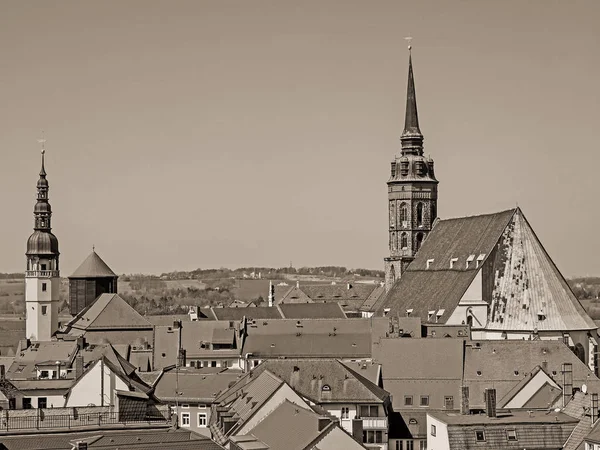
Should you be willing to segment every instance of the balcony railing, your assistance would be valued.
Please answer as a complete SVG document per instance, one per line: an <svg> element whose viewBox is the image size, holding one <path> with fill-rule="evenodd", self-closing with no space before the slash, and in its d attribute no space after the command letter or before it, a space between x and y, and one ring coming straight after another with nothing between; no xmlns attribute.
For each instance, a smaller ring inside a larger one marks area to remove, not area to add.
<svg viewBox="0 0 600 450"><path fill-rule="evenodd" d="M59 271L55 270L30 270L26 271L26 277L30 278L33 277L46 278L50 278L59 277Z"/></svg>
<svg viewBox="0 0 600 450"><path fill-rule="evenodd" d="M387 417L372 417L370 418L362 418L363 424L363 429L367 430L368 429L388 429L388 421Z"/></svg>

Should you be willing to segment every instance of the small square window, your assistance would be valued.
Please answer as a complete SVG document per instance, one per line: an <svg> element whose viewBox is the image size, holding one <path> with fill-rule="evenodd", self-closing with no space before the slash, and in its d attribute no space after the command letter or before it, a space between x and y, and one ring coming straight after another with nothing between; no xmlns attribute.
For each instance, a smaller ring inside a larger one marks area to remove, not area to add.
<svg viewBox="0 0 600 450"><path fill-rule="evenodd" d="M189 409L189 404L183 404L182 403L181 408L185 409Z"/></svg>
<svg viewBox="0 0 600 450"><path fill-rule="evenodd" d="M207 414L205 413L198 413L197 417L198 421L198 427L206 427L207 425Z"/></svg>
<svg viewBox="0 0 600 450"><path fill-rule="evenodd" d="M514 430L506 430L507 436L507 440L510 441L517 441L517 435L516 430L512 429Z"/></svg>
<svg viewBox="0 0 600 450"><path fill-rule="evenodd" d="M190 414L189 412L185 412L181 414L181 426L184 427L190 427Z"/></svg>
<svg viewBox="0 0 600 450"><path fill-rule="evenodd" d="M436 436L436 426L432 424L431 427L430 433L432 436Z"/></svg>
<svg viewBox="0 0 600 450"><path fill-rule="evenodd" d="M43 282L41 285L41 288L42 292L46 292L47 290L47 283Z"/></svg>
<svg viewBox="0 0 600 450"><path fill-rule="evenodd" d="M420 399L420 406L429 406L429 396L421 396Z"/></svg>
<svg viewBox="0 0 600 450"><path fill-rule="evenodd" d="M47 315L47 307L48 306L44 305L42 306L41 307L41 311L43 316Z"/></svg>
<svg viewBox="0 0 600 450"><path fill-rule="evenodd" d="M485 442L485 434L483 430L477 430L476 432L475 430L476 440L478 442Z"/></svg>
<svg viewBox="0 0 600 450"><path fill-rule="evenodd" d="M413 397L411 396L405 396L404 399L404 405L407 406L412 406L413 404Z"/></svg>

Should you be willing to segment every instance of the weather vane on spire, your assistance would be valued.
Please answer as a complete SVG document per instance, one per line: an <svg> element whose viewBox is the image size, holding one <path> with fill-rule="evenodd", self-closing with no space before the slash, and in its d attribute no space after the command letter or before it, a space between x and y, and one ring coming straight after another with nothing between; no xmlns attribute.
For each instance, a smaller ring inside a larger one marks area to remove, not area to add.
<svg viewBox="0 0 600 450"><path fill-rule="evenodd" d="M45 152L45 144L46 140L44 137L44 132L42 129L42 137L36 141L41 144L41 153L44 154Z"/></svg>
<svg viewBox="0 0 600 450"><path fill-rule="evenodd" d="M404 38L407 42L408 44L408 48L410 52L412 48L412 40L413 38L409 36L408 36Z"/></svg>

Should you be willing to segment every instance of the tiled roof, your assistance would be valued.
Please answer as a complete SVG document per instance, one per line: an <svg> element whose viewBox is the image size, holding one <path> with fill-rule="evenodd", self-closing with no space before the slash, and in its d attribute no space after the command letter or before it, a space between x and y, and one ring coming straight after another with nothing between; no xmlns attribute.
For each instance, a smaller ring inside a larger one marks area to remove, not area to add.
<svg viewBox="0 0 600 450"><path fill-rule="evenodd" d="M91 278L112 277L116 277L116 275L104 261L99 257L94 250L82 263L69 278Z"/></svg>
<svg viewBox="0 0 600 450"><path fill-rule="evenodd" d="M220 450L223 448L207 438L201 437L189 431L180 430L174 431L166 427L165 429L152 429L104 430L100 429L86 432L78 432L42 434L2 437L1 442L2 448L8 450L61 450L73 448L73 444L79 441L88 442L88 448L93 449L114 450L163 449Z"/></svg>
<svg viewBox="0 0 600 450"><path fill-rule="evenodd" d="M405 314L407 309L413 309L412 315L428 320L428 311L444 309L444 313L434 320L445 323L479 272L483 272L484 282L480 292L484 300L489 303L487 329L494 330L533 331L555 330L559 331L596 329L595 324L587 314L546 252L519 208L494 214L438 221L428 236L416 257L396 284L375 308L382 315L385 308L390 308L390 314Z"/></svg>
<svg viewBox="0 0 600 450"><path fill-rule="evenodd" d="M269 360L264 362L254 369L255 376L267 370L274 374L303 396L318 404L347 402L354 403L366 402L377 403L385 401L390 395L385 391L361 375L359 367L356 372L336 359L310 359L301 359ZM331 390L323 392L322 387L326 384Z"/></svg>
<svg viewBox="0 0 600 450"><path fill-rule="evenodd" d="M494 387L497 392L497 398L501 399L516 386L537 366L543 366L546 362L546 371L554 380L557 384L562 385L562 363L571 363L573 370L573 385L580 388L583 383L591 386L600 382L590 369L561 341L547 340L534 340L530 341L510 340L486 341L474 341L465 350L465 358L464 377L465 383L470 389L470 403L472 407L483 406L483 391L489 387Z"/></svg>
<svg viewBox="0 0 600 450"><path fill-rule="evenodd" d="M226 407L233 417L237 419L236 424L228 431L228 435L234 435L239 428L262 407L264 403L274 395L285 382L280 379L266 370L256 377L250 378L243 382L240 381L233 386L218 397L215 401ZM212 434L217 442L223 443L227 440L225 436L219 436L216 432ZM216 427L211 426L211 431Z"/></svg>
<svg viewBox="0 0 600 450"><path fill-rule="evenodd" d="M596 329L596 325L586 312L574 295L563 277L548 255L521 211L517 210L511 221L502 234L497 251L493 256L494 287L492 293L487 328L497 330L585 330Z"/></svg>
<svg viewBox="0 0 600 450"><path fill-rule="evenodd" d="M315 414L312 410L303 408L295 404L288 401L284 401L270 414L257 425L249 433L268 445L270 450L287 450L291 449L302 450L309 448L309 444L313 443L319 436L328 430L319 430L319 415Z"/></svg>
<svg viewBox="0 0 600 450"><path fill-rule="evenodd" d="M240 376L240 372L228 371L209 374L191 369L181 369L177 372L173 369L163 373L155 384L155 396L162 401L174 401L176 397L180 402L188 401L191 402L204 402L209 404L213 402L217 395L229 388L229 385L236 382ZM174 395L176 390L182 394L178 396Z"/></svg>
<svg viewBox="0 0 600 450"><path fill-rule="evenodd" d="M67 334L77 330L108 329L151 329L152 325L147 319L142 316L117 294L102 294L89 306L84 309L67 324L66 329Z"/></svg>
<svg viewBox="0 0 600 450"><path fill-rule="evenodd" d="M230 321L193 321L182 323L181 334L181 347L186 350L186 358L193 358L212 357L217 359L221 357L235 357L240 355L241 351L236 332L237 328L230 328ZM156 326L154 331L153 368L158 369L175 364L177 356L178 329L171 326ZM224 349L216 351L212 350L213 339L217 339L217 343L223 343L225 336L228 342L235 343L235 349ZM201 348L201 344L205 344L205 348Z"/></svg>
<svg viewBox="0 0 600 450"><path fill-rule="evenodd" d="M14 355L20 340L26 338L26 324L25 320L0 320L0 356L12 356Z"/></svg>
<svg viewBox="0 0 600 450"><path fill-rule="evenodd" d="M530 414L526 411L515 411L509 415L499 415L495 418L489 418L484 415L473 415L447 414L440 412L433 412L429 414L448 425L448 437L450 450L466 450L484 448L488 450L520 450L524 449L549 450L561 449L579 421L561 413L541 411L535 411ZM512 429L516 431L517 440L508 442L506 429ZM475 433L482 429L485 434L485 443L477 442Z"/></svg>
<svg viewBox="0 0 600 450"><path fill-rule="evenodd" d="M216 320L229 320L240 321L245 317L249 319L272 319L281 318L281 313L277 308L271 307L226 307L222 308L210 308Z"/></svg>
<svg viewBox="0 0 600 450"><path fill-rule="evenodd" d="M587 433L586 439L595 443L599 443L600 445L600 421L597 421L596 423L589 433L588 435Z"/></svg>
<svg viewBox="0 0 600 450"><path fill-rule="evenodd" d="M282 303L277 306L281 312L283 318L290 319L301 319L324 318L336 318L345 319L346 315L338 302L333 302L331 303Z"/></svg>
<svg viewBox="0 0 600 450"><path fill-rule="evenodd" d="M440 322L445 322L477 273L473 263L468 270L464 262L471 255L488 255L493 249L516 210L512 209L498 213L442 220L438 221L423 243L413 262L395 285L375 306L378 315L382 314L384 308L390 308L390 314L405 314L406 309L413 309L412 315L427 319L427 311L434 309L445 309L445 313ZM452 270L448 269L450 258L457 258L462 263L456 265Z"/></svg>
<svg viewBox="0 0 600 450"><path fill-rule="evenodd" d="M385 285L378 285L369 295L363 304L358 308L362 311L372 311L377 302L381 297L385 295Z"/></svg>
<svg viewBox="0 0 600 450"><path fill-rule="evenodd" d="M21 380L25 380L37 377L36 365L52 365L56 366L56 361L60 361L62 365L70 366L77 352L77 343L64 341L41 341L37 342L32 342L27 349L23 350L15 357L14 361L6 375L7 379L12 381ZM59 380L37 380L42 386L46 381L55 382Z"/></svg>
<svg viewBox="0 0 600 450"><path fill-rule="evenodd" d="M563 450L578 450L590 432L591 426L591 417L587 416L588 417L583 417L575 427L572 432L565 444Z"/></svg>

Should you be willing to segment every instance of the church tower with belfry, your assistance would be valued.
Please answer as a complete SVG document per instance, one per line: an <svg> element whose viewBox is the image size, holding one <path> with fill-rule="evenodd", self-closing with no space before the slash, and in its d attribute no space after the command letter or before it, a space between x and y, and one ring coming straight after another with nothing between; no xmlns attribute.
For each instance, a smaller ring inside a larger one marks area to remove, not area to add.
<svg viewBox="0 0 600 450"><path fill-rule="evenodd" d="M48 198L49 185L46 177L44 140L40 139L42 146L41 155L41 169L37 186L37 201L34 208L34 232L28 239L26 252L27 264L25 276L26 334L28 339L40 341L49 341L58 328L58 314L60 281L58 240L51 230L51 219L52 213Z"/></svg>
<svg viewBox="0 0 600 450"><path fill-rule="evenodd" d="M433 159L424 155L423 146L424 139L419 126L412 61L411 47L409 44L409 58L408 81L404 130L401 136L401 152L391 163L391 175L388 181L389 241L389 257L385 258L385 282L386 292L390 290L396 280L400 278L412 260L430 231L437 214L437 194L438 182L435 176Z"/></svg>

